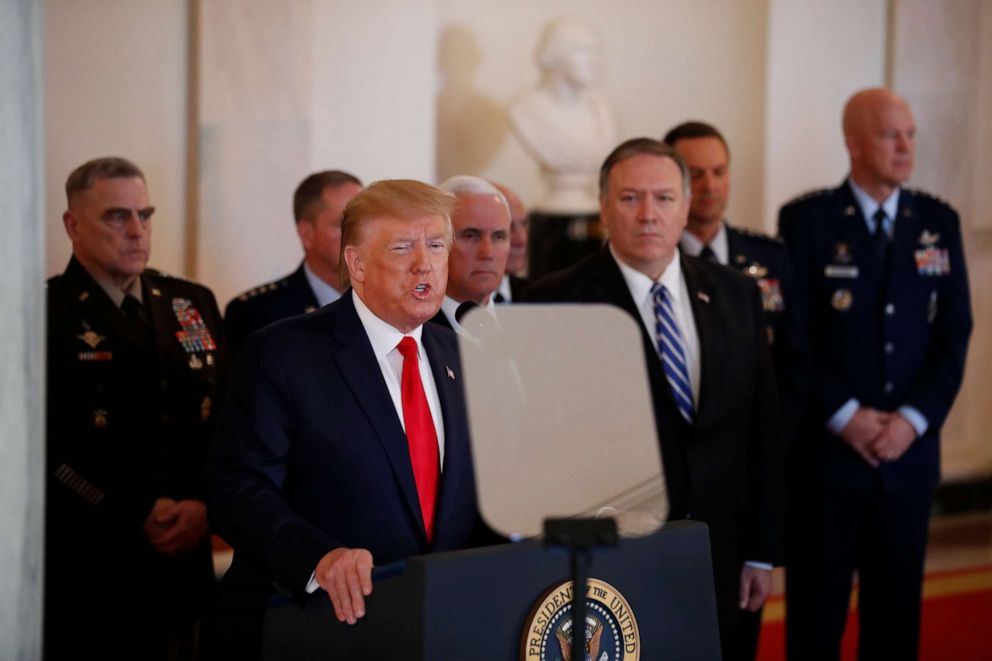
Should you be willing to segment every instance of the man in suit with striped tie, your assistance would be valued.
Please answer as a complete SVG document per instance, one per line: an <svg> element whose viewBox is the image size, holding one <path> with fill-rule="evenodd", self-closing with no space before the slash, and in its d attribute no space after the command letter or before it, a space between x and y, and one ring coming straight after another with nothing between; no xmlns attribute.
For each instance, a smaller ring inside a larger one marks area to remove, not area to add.
<svg viewBox="0 0 992 661"><path fill-rule="evenodd" d="M760 292L752 279L708 261L680 254L678 245L689 211L689 176L682 158L670 147L653 139L639 138L622 143L606 158L600 173L600 204L602 221L609 231L610 242L601 250L566 270L547 276L525 291L524 301L608 303L627 311L641 329L656 422L669 492L671 519L697 519L709 525L721 643L725 659L747 658L747 646L741 645L742 613L759 609L770 591L771 565L779 560L783 435Z"/></svg>

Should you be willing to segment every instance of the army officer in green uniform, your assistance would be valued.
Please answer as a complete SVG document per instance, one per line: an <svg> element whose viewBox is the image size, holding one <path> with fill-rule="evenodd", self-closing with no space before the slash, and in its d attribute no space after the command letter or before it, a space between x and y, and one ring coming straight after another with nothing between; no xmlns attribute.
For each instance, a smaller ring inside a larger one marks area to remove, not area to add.
<svg viewBox="0 0 992 661"><path fill-rule="evenodd" d="M69 208L62 217L74 251L65 272L48 281L47 481L45 643L46 658L187 659L194 654L196 626L213 581L206 510L201 489L203 461L222 392L226 358L218 308L211 292L205 287L148 268L153 210L142 170L123 158L100 158L78 167L65 182Z"/></svg>

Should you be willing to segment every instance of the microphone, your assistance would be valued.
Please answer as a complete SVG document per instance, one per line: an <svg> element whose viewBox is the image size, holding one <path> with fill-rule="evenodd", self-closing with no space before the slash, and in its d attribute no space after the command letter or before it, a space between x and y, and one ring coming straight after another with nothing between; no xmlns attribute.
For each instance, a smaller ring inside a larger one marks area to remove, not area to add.
<svg viewBox="0 0 992 661"><path fill-rule="evenodd" d="M458 323L461 324L463 319L467 313L480 306L475 301L464 301L456 309L455 314L455 318Z"/></svg>

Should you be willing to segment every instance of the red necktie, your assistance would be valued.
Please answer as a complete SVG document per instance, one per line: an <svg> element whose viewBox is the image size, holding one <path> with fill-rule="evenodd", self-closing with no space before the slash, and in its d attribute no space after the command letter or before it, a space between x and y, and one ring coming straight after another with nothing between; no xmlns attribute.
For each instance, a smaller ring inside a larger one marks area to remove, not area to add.
<svg viewBox="0 0 992 661"><path fill-rule="evenodd" d="M420 376L417 343L412 337L407 336L402 339L397 348L404 357L401 383L403 415L412 467L428 541L432 538L435 505L439 475L439 452L437 435Z"/></svg>

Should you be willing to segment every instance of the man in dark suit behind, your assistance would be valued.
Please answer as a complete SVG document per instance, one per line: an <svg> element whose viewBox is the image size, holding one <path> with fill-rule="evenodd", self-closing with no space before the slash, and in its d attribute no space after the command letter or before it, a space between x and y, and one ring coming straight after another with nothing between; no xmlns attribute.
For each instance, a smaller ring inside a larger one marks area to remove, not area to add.
<svg viewBox="0 0 992 661"><path fill-rule="evenodd" d="M128 160L114 157L95 159L77 168L66 181L68 208L62 217L74 251L65 272L48 282L48 327L45 654L46 659L192 659L196 639L195 630L214 583L202 480L208 442L212 434L227 364L219 311L212 293L205 287L148 268L153 212L143 171Z"/></svg>
<svg viewBox="0 0 992 661"><path fill-rule="evenodd" d="M437 312L445 290L454 196L413 180L376 182L348 203L342 224L343 259L352 288L336 302L311 314L283 320L252 335L241 350L228 413L222 419L211 460L211 516L218 532L234 547L233 563L223 582L210 653L219 658L257 658L266 599L278 591L301 600L324 589L338 620L353 624L364 615L364 599L372 598L371 568L419 554L464 547L478 519L455 334L425 322Z"/></svg>
<svg viewBox="0 0 992 661"><path fill-rule="evenodd" d="M688 255L699 256L735 269L754 279L761 290L784 422L787 445L792 441L809 387L810 359L803 314L794 295L794 277L786 248L781 240L731 225L725 215L731 187L730 151L722 134L713 125L692 120L676 126L665 135L664 142L675 148L686 162L690 175L692 196L687 226L680 241L680 250ZM755 617L755 634L760 623Z"/></svg>
<svg viewBox="0 0 992 661"><path fill-rule="evenodd" d="M507 201L510 211L510 248L507 260L505 273L499 287L494 295L496 303L511 303L519 298L528 282L525 276L528 254L529 232L529 218L526 210L519 196L511 189L497 182L490 182L503 194Z"/></svg>
<svg viewBox="0 0 992 661"><path fill-rule="evenodd" d="M297 231L304 251L304 260L294 272L280 279L254 287L231 300L225 309L225 327L232 352L236 351L250 333L280 319L313 311L338 299L344 288L340 273L340 252L341 220L344 209L349 200L362 190L361 181L351 174L336 170L313 173L301 182L294 193L293 208Z"/></svg>
<svg viewBox="0 0 992 661"><path fill-rule="evenodd" d="M780 231L794 259L799 296L806 299L815 371L810 403L791 462L787 599L787 643L790 659L837 659L847 617L853 572L858 571L859 659L916 659L918 652L921 591L930 506L940 475L940 431L961 384L972 322L967 276L958 215L949 205L924 193L903 188L914 166L916 127L907 101L885 88L860 91L848 101L843 114L843 128L850 159L850 177L838 187L805 195L780 209Z"/></svg>
<svg viewBox="0 0 992 661"><path fill-rule="evenodd" d="M467 175L456 175L441 183L439 187L457 198L457 205L452 216L454 239L448 262L449 272L445 295L439 312L431 321L461 333L465 332L455 314L465 302L485 308L493 314L495 306L494 296L504 276L510 248L510 209L506 198L493 184L481 178Z"/></svg>
<svg viewBox="0 0 992 661"><path fill-rule="evenodd" d="M525 301L610 303L628 312L641 328L654 409L669 492L671 519L692 518L709 524L721 642L725 659L740 658L741 610L755 611L762 605L770 589L770 566L779 559L781 457L783 438L760 293L752 279L707 261L680 255L677 247L689 209L689 182L685 164L673 149L657 141L641 137L618 146L603 163L600 179L601 218L611 234L608 246L572 267L542 279L525 291Z"/></svg>

